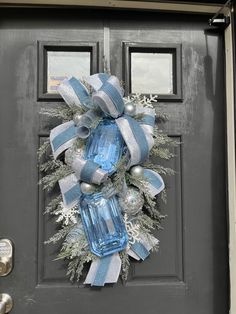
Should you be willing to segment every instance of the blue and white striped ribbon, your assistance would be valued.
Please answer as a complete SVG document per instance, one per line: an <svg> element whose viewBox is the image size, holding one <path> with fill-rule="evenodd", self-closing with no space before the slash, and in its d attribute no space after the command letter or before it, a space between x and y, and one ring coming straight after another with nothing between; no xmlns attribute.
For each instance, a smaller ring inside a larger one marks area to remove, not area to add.
<svg viewBox="0 0 236 314"><path fill-rule="evenodd" d="M131 249L140 259L145 260L150 254L148 249L140 242L138 242L136 241L131 247Z"/></svg>
<svg viewBox="0 0 236 314"><path fill-rule="evenodd" d="M144 260L150 255L150 251L154 248L153 247L158 245L159 241L158 239L151 235L150 234L148 239L147 240L147 236L143 234L140 234L140 241L134 241L136 242L132 245L131 246L127 253L132 257L137 260L141 260L140 259Z"/></svg>
<svg viewBox="0 0 236 314"><path fill-rule="evenodd" d="M165 187L164 181L160 175L154 171L149 169L144 169L144 176L145 180L147 183L147 187L151 196L153 197L160 193Z"/></svg>
<svg viewBox="0 0 236 314"><path fill-rule="evenodd" d="M92 161L83 159L81 156L76 156L73 160L71 165L74 172L78 180L81 180L88 183L94 183L99 185L103 182L108 178L108 173L102 169L100 167L98 164Z"/></svg>
<svg viewBox="0 0 236 314"><path fill-rule="evenodd" d="M98 91L102 86L110 77L110 75L105 73L99 73L92 75L87 78L86 81L86 82L92 86L95 91Z"/></svg>
<svg viewBox="0 0 236 314"><path fill-rule="evenodd" d="M92 286L103 286L107 283L116 283L119 277L120 272L121 268L121 260L118 253L115 254L106 256L106 257L95 259L92 263L86 278L84 282L84 284L89 284Z"/></svg>
<svg viewBox="0 0 236 314"><path fill-rule="evenodd" d="M130 161L129 166L135 165L144 162L148 157L150 149L150 145L152 145L153 144L149 141L149 133L145 133L138 122L134 119L126 115L116 119L116 122L130 153ZM151 134L150 138L152 138Z"/></svg>
<svg viewBox="0 0 236 314"><path fill-rule="evenodd" d="M92 126L96 120L100 118L102 116L102 112L101 112L98 110L91 110L93 109L89 110L80 117L78 123L77 122L78 132L78 136L83 139L84 139L90 136Z"/></svg>
<svg viewBox="0 0 236 314"><path fill-rule="evenodd" d="M106 114L114 118L116 118L123 114L124 108L124 103L122 91L119 81L116 76L110 76L102 85L98 91L92 96L93 101L95 105L99 106L102 111Z"/></svg>
<svg viewBox="0 0 236 314"><path fill-rule="evenodd" d="M71 78L63 80L61 84L58 87L58 91L67 104L71 107L78 106L76 107L81 107L85 109L89 109L93 107L92 106L91 98L89 95L88 91L84 85L77 79L75 77L71 77Z"/></svg>
<svg viewBox="0 0 236 314"><path fill-rule="evenodd" d="M151 134L153 134L153 131L155 123L155 109L151 108L145 107L142 105L137 104L136 107L136 114L142 114L143 116L139 122L141 127L142 127L145 133L148 132Z"/></svg>
<svg viewBox="0 0 236 314"><path fill-rule="evenodd" d="M78 135L77 132L77 128L73 121L69 121L58 126L51 130L50 135L50 141L54 158L56 159L59 155L67 149L72 146Z"/></svg>
<svg viewBox="0 0 236 314"><path fill-rule="evenodd" d="M59 184L63 200L64 206L67 208L71 208L77 205L80 197L81 195L80 185L75 175L74 174L70 174L72 175L67 176L59 181Z"/></svg>

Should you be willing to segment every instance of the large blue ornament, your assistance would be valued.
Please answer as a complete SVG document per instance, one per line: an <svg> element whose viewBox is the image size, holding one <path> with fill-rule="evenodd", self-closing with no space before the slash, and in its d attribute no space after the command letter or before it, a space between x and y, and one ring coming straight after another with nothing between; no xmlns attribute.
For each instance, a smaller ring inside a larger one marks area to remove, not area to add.
<svg viewBox="0 0 236 314"><path fill-rule="evenodd" d="M128 237L127 233L121 212L121 209L117 200L116 195L108 199L103 197L102 193L96 193L94 194L84 194L81 201L81 206L80 211L83 224L84 228L90 247L91 252L100 257L112 254L119 251L124 250L128 243Z"/></svg>
<svg viewBox="0 0 236 314"><path fill-rule="evenodd" d="M96 129L94 129L87 142L85 152L85 160L91 160L95 162L101 166L101 168L111 174L115 172L117 164L119 161L122 155L124 147L124 142L123 138L115 121L107 118L100 122Z"/></svg>

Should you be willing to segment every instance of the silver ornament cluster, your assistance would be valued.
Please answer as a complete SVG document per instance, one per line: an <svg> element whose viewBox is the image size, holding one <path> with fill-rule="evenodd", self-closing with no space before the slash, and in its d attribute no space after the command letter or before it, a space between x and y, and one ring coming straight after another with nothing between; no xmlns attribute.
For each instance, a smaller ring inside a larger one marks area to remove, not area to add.
<svg viewBox="0 0 236 314"><path fill-rule="evenodd" d="M144 173L144 171L143 167L139 166L134 166L130 169L130 173L133 177L138 178L139 178L143 177Z"/></svg>
<svg viewBox="0 0 236 314"><path fill-rule="evenodd" d="M78 113L74 115L73 119L76 125L78 125L82 116L82 115Z"/></svg>
<svg viewBox="0 0 236 314"><path fill-rule="evenodd" d="M81 182L80 187L82 193L85 194L90 194L94 192L95 190L95 186L91 184L85 182Z"/></svg>
<svg viewBox="0 0 236 314"><path fill-rule="evenodd" d="M133 187L128 187L125 196L119 198L119 203L121 207L127 215L135 215L140 211L141 211L144 204L144 198L142 194L143 193L140 193L138 189Z"/></svg>
<svg viewBox="0 0 236 314"><path fill-rule="evenodd" d="M124 113L125 111L125 114L132 116L135 114L136 110L136 108L134 104L132 103L127 103L125 106Z"/></svg>

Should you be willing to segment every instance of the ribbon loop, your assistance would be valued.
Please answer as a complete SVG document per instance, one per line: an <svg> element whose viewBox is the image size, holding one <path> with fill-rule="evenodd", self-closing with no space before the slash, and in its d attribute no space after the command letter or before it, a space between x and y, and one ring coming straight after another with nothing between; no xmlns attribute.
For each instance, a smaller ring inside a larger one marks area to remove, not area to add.
<svg viewBox="0 0 236 314"><path fill-rule="evenodd" d="M165 187L164 181L163 180L161 176L156 172L152 170L148 169L144 169L144 177L148 184L147 183L147 187L151 196L153 197L160 193Z"/></svg>
<svg viewBox="0 0 236 314"><path fill-rule="evenodd" d="M71 164L73 170L78 180L80 180L84 181L88 183L94 183L99 185L103 182L108 178L108 173L102 169L100 167L97 163L94 162L89 160L85 160L85 159L78 155L76 156L75 156Z"/></svg>
<svg viewBox="0 0 236 314"><path fill-rule="evenodd" d="M149 138L148 133L145 133L139 124L136 120L126 115L116 119L116 122L119 128L121 133L130 153L130 162L129 166L135 165L143 162L148 158L150 147Z"/></svg>
<svg viewBox="0 0 236 314"><path fill-rule="evenodd" d="M78 136L83 139L85 139L90 136L91 132L92 124L93 126L94 122L102 116L102 112L101 112L98 110L93 110L91 109L81 116L77 124L78 128Z"/></svg>
<svg viewBox="0 0 236 314"><path fill-rule="evenodd" d="M91 101L91 97L89 95L88 91L84 85L78 80L74 77L71 77L71 78L63 80L62 82L57 89L60 94L65 101L69 106L70 107L81 107L84 109L89 109L93 106Z"/></svg>
<svg viewBox="0 0 236 314"><path fill-rule="evenodd" d="M50 141L53 154L54 158L56 159L59 155L70 147L72 146L78 135L77 132L77 128L74 123L73 121L69 121L58 126L51 130L50 135Z"/></svg>
<svg viewBox="0 0 236 314"><path fill-rule="evenodd" d="M95 104L99 106L102 111L106 114L114 118L118 117L123 113L124 109L124 102L122 96L122 90L120 87L119 80L114 76L110 76L103 84L98 91L94 94L92 98Z"/></svg>

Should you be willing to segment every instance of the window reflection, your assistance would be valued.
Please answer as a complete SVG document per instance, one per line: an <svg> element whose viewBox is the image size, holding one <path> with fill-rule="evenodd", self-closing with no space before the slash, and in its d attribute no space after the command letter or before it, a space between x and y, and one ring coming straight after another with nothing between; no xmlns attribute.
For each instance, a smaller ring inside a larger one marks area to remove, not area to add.
<svg viewBox="0 0 236 314"><path fill-rule="evenodd" d="M90 75L90 52L74 51L47 51L47 67L48 65L47 74L47 92L55 94L57 93L57 86L66 78L73 76L80 79L86 77Z"/></svg>
<svg viewBox="0 0 236 314"><path fill-rule="evenodd" d="M173 55L170 53L155 53L131 52L131 93L162 94L173 94Z"/></svg>

